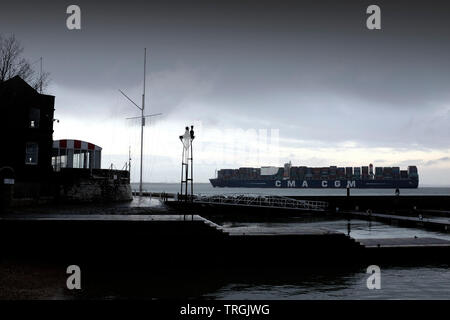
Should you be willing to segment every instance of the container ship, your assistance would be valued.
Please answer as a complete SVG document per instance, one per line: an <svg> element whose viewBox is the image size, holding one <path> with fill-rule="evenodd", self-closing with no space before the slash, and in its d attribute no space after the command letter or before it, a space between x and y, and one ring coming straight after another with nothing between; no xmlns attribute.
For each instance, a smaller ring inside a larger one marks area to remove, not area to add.
<svg viewBox="0 0 450 320"><path fill-rule="evenodd" d="M213 187L232 187L255 188L395 188L417 188L419 181L417 166L408 166L406 170L401 170L400 167L375 167L375 171L372 163L368 166L356 167L339 167L335 166L323 167L292 166L290 162L281 167L272 167L272 166L257 168L244 167L237 169L222 169L217 171L216 177L210 180Z"/></svg>

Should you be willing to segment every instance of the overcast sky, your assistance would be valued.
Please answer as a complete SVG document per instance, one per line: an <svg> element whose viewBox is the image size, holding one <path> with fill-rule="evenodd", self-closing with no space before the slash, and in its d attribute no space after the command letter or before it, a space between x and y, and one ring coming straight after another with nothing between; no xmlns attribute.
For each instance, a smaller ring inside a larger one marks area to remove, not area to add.
<svg viewBox="0 0 450 320"><path fill-rule="evenodd" d="M116 89L122 89L139 104L141 99L143 76L143 47L148 49L146 113L164 113L146 128L145 144L144 181L175 182L179 180L181 147L178 137L186 124L194 124L198 130L195 145L195 180L204 182L214 175L214 169L243 166L280 165L289 160L295 165L324 166L333 165L418 166L422 185L450 185L450 7L443 1L169 1L28 1L16 0L2 5L0 12L0 32L4 35L14 33L25 48L24 55L32 61L44 57L44 70L50 72L52 81L48 93L56 96L55 115L61 121L55 125L54 139L69 138L83 139L103 147L103 166L123 167L131 145L134 169L138 167L139 125L125 118L139 115L139 110L127 101ZM82 30L67 30L66 25L66 8L72 4L80 5ZM368 30L366 9L371 3L381 6L381 30ZM132 179L137 181L138 171L133 170Z"/></svg>

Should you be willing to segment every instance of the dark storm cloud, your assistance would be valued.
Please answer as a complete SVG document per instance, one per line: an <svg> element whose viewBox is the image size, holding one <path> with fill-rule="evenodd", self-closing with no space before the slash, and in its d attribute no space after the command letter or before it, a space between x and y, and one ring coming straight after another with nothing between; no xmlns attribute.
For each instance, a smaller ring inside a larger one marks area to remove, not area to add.
<svg viewBox="0 0 450 320"><path fill-rule="evenodd" d="M126 104L117 93L118 88L124 89L139 101L142 73L142 47L149 47L149 107L176 116L180 110L189 110L191 115L209 124L249 127L274 127L282 129L282 134L293 138L335 142L353 140L367 146L393 146L397 148L450 148L449 116L450 68L450 35L449 8L445 1L142 1L16 1L5 4L0 13L0 29L2 33L15 33L25 46L27 56L34 59L43 56L46 70L50 71L56 88L65 88L66 97L57 97L57 102L70 98L72 107L66 109L67 114L84 112L121 114L128 112ZM70 31L65 28L65 8L71 4L78 4L82 11L82 31ZM378 4L382 11L382 31L370 31L365 28L366 9L369 4ZM89 106L90 101L79 101L82 97L91 98L97 93L103 97L94 100L98 108ZM57 109L64 110L65 105L58 105ZM66 93L73 88L73 94Z"/></svg>

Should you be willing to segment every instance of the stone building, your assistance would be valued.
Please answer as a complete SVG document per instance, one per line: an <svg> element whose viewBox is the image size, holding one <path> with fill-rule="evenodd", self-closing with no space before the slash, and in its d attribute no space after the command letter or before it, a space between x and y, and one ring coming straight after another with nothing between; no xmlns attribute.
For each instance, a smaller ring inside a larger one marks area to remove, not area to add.
<svg viewBox="0 0 450 320"><path fill-rule="evenodd" d="M39 93L18 76L0 83L0 143L2 150L0 154L0 169L13 171L16 195L47 194L51 193L48 183L45 187L43 181L48 181L52 173L51 159L54 112L54 96Z"/></svg>
<svg viewBox="0 0 450 320"><path fill-rule="evenodd" d="M101 152L102 148L91 143L78 140L61 140L53 141L54 105L55 96L41 94L19 77L15 77L0 84L0 193L1 207L13 203L47 203L55 201L63 202L70 201L80 202L87 201L113 201L132 200L129 171L101 169Z"/></svg>

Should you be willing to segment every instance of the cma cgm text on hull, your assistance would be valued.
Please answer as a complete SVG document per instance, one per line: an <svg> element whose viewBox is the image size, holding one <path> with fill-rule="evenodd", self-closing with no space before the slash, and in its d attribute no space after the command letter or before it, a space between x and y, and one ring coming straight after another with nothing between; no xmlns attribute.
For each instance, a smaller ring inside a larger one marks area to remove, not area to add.
<svg viewBox="0 0 450 320"><path fill-rule="evenodd" d="M217 172L217 177L209 180L214 187L233 187L256 188L418 188L419 179L416 166L409 166L406 170L402 170L398 167L375 167L375 172L373 165L358 167L339 167L335 166L325 167L308 167L304 166L296 167L292 166L291 163L287 163L282 167L271 167L251 168L245 167L237 169L222 169Z"/></svg>

